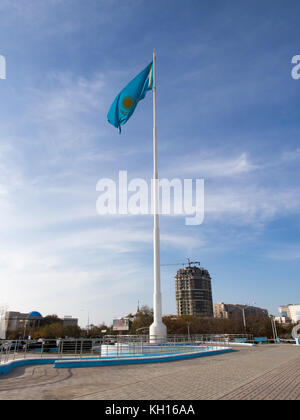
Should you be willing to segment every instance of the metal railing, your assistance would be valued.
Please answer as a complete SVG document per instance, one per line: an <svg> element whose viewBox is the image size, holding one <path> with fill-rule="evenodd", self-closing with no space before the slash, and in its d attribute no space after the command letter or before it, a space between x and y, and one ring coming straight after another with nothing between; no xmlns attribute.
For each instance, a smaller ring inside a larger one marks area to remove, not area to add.
<svg viewBox="0 0 300 420"><path fill-rule="evenodd" d="M40 340L36 341L32 340L9 340L0 342L0 363L2 364L14 360L29 358L49 358L53 359L66 358L78 358L95 356L99 355L98 350L101 343L100 339L64 339L52 340Z"/></svg>
<svg viewBox="0 0 300 420"><path fill-rule="evenodd" d="M165 338L156 336L142 335L117 335L107 336L97 339L59 339L55 340L47 339L41 339L37 341L20 340L8 341L10 340L0 342L0 362L1 364L16 360L30 358L70 359L74 358L78 359L91 358L136 357L143 357L167 354L183 353L197 351L207 348L230 347L231 343L238 339L248 340L246 342L253 342L253 337L249 335L236 335L205 334L201 335L169 335Z"/></svg>
<svg viewBox="0 0 300 420"><path fill-rule="evenodd" d="M224 345L229 344L238 340L244 340L248 343L253 343L254 341L253 335L249 334L204 334L182 335L176 335L168 335L167 338L163 337L144 335L109 335L105 336L105 339L110 340L114 342L140 342L141 340L145 342L170 343L214 343Z"/></svg>

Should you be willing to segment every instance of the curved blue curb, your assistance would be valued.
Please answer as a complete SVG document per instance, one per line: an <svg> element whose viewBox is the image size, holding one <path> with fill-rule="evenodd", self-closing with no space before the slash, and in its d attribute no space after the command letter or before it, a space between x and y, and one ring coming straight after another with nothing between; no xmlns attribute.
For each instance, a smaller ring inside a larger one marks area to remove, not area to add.
<svg viewBox="0 0 300 420"><path fill-rule="evenodd" d="M193 358L211 356L226 353L233 352L233 349L229 348L228 349L216 350L204 352L169 355L158 356L152 357L126 358L122 358L118 359L114 358L102 360L97 359L89 360L56 360L54 364L54 368L77 368L98 367L102 366L123 365L139 364L152 363L158 363L176 361Z"/></svg>
<svg viewBox="0 0 300 420"><path fill-rule="evenodd" d="M3 375L8 373L13 369L17 367L25 366L38 365L47 365L51 364L53 365L59 360L56 358L36 358L32 359L22 359L10 361L6 363L2 364L0 364L0 375ZM73 359L67 358L66 357L65 361L71 360ZM84 360L85 358L81 359Z"/></svg>
<svg viewBox="0 0 300 420"><path fill-rule="evenodd" d="M54 368L73 368L96 367L102 366L123 365L154 363L158 363L176 361L193 358L211 356L219 354L233 352L234 350L230 348L225 348L227 349L214 350L202 352L194 352L181 354L141 357L135 358L131 357L111 358L106 358L101 360L97 358L89 359L60 359L52 358L28 359L14 360L1 365L0 366L0 376L9 373L14 368L23 366L38 365L48 365L52 364Z"/></svg>
<svg viewBox="0 0 300 420"><path fill-rule="evenodd" d="M10 372L13 368L22 366L37 365L41 365L54 364L56 360L56 359L27 359L22 360L14 360L2 365L0 365L0 375L6 374Z"/></svg>

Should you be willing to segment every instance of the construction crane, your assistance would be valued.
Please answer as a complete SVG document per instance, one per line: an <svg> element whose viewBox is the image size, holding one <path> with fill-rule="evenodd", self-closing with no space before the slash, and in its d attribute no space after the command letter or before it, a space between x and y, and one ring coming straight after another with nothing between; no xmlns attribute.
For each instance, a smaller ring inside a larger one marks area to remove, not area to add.
<svg viewBox="0 0 300 420"><path fill-rule="evenodd" d="M188 262L187 263L183 263L169 264L164 264L160 265L163 267L164 266L173 266L178 265L176 266L180 265L187 266L191 267L191 265L195 264L200 266L200 262L194 262L189 260L191 259L187 258Z"/></svg>

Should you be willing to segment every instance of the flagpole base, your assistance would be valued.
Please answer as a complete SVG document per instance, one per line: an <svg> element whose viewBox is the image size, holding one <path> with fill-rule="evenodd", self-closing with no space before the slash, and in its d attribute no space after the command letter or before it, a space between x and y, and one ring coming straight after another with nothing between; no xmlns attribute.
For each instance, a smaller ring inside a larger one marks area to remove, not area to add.
<svg viewBox="0 0 300 420"><path fill-rule="evenodd" d="M151 344L155 344L166 343L167 339L167 329L166 325L161 322L159 323L154 323L150 326L149 331L149 341Z"/></svg>

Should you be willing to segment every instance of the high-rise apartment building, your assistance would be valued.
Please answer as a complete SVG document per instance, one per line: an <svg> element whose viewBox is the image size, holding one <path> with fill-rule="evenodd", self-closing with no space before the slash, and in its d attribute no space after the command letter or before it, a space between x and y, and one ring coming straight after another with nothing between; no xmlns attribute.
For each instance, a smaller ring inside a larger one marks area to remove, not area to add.
<svg viewBox="0 0 300 420"><path fill-rule="evenodd" d="M176 292L177 312L178 316L187 315L202 317L213 317L213 306L211 282L211 278L208 271L205 269L188 264L188 266L177 271L175 278L176 284Z"/></svg>

